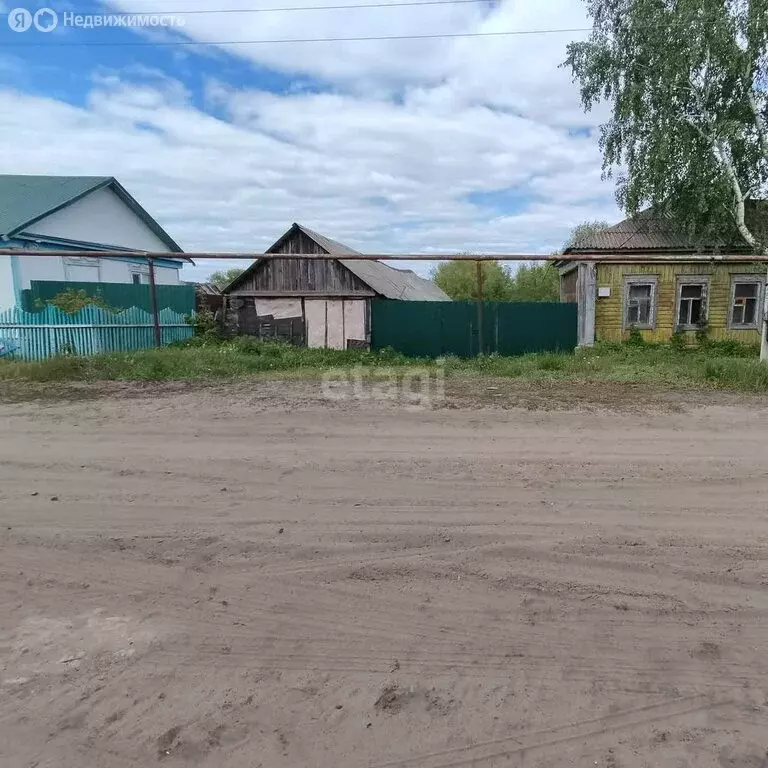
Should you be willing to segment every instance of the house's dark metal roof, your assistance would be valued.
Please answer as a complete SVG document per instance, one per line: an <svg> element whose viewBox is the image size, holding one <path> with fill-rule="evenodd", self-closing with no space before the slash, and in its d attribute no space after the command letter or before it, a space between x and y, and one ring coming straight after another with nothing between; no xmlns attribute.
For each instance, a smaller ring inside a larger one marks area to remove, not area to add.
<svg viewBox="0 0 768 768"><path fill-rule="evenodd" d="M182 249L130 194L113 177L93 176L4 175L0 174L0 237L9 238L27 231L38 221L103 187L110 187L172 252L181 253Z"/></svg>
<svg viewBox="0 0 768 768"><path fill-rule="evenodd" d="M578 244L565 250L564 255L576 254L584 252L604 251L613 253L662 252L682 253L719 252L748 253L749 249L744 242L732 237L711 238L707 243L694 242L669 218L656 213L652 208L642 212L600 232L594 233L580 240ZM754 230L761 230L758 214L760 210L756 201L747 207L747 224Z"/></svg>
<svg viewBox="0 0 768 768"><path fill-rule="evenodd" d="M379 261L364 261L344 259L343 255L358 254L359 252L342 243L327 237L295 222L291 228L266 251L274 253L277 246L294 231L300 231L312 240L328 254L340 257L339 262L378 294L386 298L410 301L447 301L451 299L432 281L421 277L410 270L395 269ZM222 292L226 294L258 266L258 259L241 275L224 288Z"/></svg>

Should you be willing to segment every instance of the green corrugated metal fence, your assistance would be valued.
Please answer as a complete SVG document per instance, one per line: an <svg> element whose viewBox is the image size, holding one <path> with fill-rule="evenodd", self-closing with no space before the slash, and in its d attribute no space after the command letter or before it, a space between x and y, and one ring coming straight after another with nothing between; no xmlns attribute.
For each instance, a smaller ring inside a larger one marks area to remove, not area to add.
<svg viewBox="0 0 768 768"><path fill-rule="evenodd" d="M151 314L134 306L116 314L90 304L76 313L69 314L49 305L39 312L28 312L15 308L0 313L0 357L35 360L62 354L90 355L116 351L129 351L154 346L154 328ZM166 344L192 336L192 328L184 321L184 315L166 308L159 312L162 343Z"/></svg>
<svg viewBox="0 0 768 768"><path fill-rule="evenodd" d="M118 309L128 309L135 307L151 313L152 305L149 285L143 284L90 282L38 281L33 280L30 284L30 289L22 290L22 306L25 311L37 312L54 297L66 291L84 291L86 296L91 297L99 296L108 307ZM180 314L191 314L195 308L195 289L193 285L164 285L160 284L156 286L158 306L169 309Z"/></svg>
<svg viewBox="0 0 768 768"><path fill-rule="evenodd" d="M482 340L478 331L477 303L469 301L433 302L417 302L377 299L372 301L371 332L373 349L391 347L407 355L433 357L452 354L462 357L470 357L482 353L486 354L517 355L529 352L552 351L572 351L577 343L577 304L564 303L526 302L483 302Z"/></svg>

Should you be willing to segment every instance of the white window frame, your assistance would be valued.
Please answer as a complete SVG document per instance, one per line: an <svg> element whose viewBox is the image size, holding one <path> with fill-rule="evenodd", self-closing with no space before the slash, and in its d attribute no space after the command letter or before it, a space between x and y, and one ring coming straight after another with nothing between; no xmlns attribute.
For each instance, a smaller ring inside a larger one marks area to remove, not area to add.
<svg viewBox="0 0 768 768"><path fill-rule="evenodd" d="M709 313L710 277L705 275L679 275L677 278L675 312L675 321L674 326L676 330L683 331L698 330L704 322L708 324ZM703 323L698 324L680 324L679 320L682 301L682 291L683 287L692 285L697 286L702 286L703 316Z"/></svg>
<svg viewBox="0 0 768 768"><path fill-rule="evenodd" d="M654 274L649 275L625 275L622 306L622 326L624 330L629 330L633 328L640 330L654 330L656 326L657 307L658 285L659 276ZM639 284L651 286L651 302L649 324L633 323L627 323L627 317L629 298L629 290L631 286Z"/></svg>
<svg viewBox="0 0 768 768"><path fill-rule="evenodd" d="M133 275L139 275L139 283L137 284L144 285L149 284L149 268L150 267L136 264L131 264L129 268L129 272L132 284L136 284L133 280ZM146 280L142 279L146 277Z"/></svg>
<svg viewBox="0 0 768 768"><path fill-rule="evenodd" d="M70 277L70 267L86 266L92 268L95 266L97 270L97 280L93 282L101 282L101 260L98 258L74 257L62 257L63 268L64 272L64 278L66 282L77 282Z"/></svg>
<svg viewBox="0 0 768 768"><path fill-rule="evenodd" d="M760 330L762 319L764 302L765 278L757 274L747 274L745 275L732 275L731 279L730 296L728 310L728 330ZM733 314L735 299L736 285L745 283L757 284L758 288L757 292L755 318L754 322L749 324L739 323L733 322Z"/></svg>

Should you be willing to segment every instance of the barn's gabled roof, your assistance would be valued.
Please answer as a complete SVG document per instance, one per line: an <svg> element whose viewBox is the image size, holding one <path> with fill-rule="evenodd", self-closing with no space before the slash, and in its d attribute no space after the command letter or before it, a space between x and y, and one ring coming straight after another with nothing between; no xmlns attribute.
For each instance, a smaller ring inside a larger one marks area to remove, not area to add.
<svg viewBox="0 0 768 768"><path fill-rule="evenodd" d="M361 253L346 245L323 235L295 222L291 228L274 243L266 252L271 253L277 252L282 243L298 230L315 242L322 250L331 255L339 255L339 262L374 291L385 298L413 301L445 301L450 299L433 281L420 277L410 270L395 269L379 261L367 261L344 259L344 255ZM258 259L246 271L223 289L222 293L228 293L258 267Z"/></svg>
<svg viewBox="0 0 768 768"><path fill-rule="evenodd" d="M98 176L0 175L0 238L9 238L30 230L35 223L79 200L91 193L108 186L172 252L182 253L182 249L114 177Z"/></svg>

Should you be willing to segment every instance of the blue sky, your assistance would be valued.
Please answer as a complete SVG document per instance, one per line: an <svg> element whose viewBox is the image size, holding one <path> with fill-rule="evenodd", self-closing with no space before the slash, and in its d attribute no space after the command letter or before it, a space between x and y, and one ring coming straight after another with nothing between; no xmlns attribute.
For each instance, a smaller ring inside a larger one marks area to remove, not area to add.
<svg viewBox="0 0 768 768"><path fill-rule="evenodd" d="M571 227L586 219L617 218L611 185L602 180L595 130L601 114L584 115L566 72L558 67L572 33L491 38L243 45L219 44L226 41L395 35L587 27L580 0L479 2L450 5L267 13L221 13L226 9L251 9L282 5L264 0L150 0L103 4L48 3L58 14L59 26L52 32L10 30L5 18L0 21L0 127L6 140L0 172L115 175L187 250L262 250L296 220L361 250L420 252L489 251L549 252L563 241ZM177 10L206 10L212 13L175 15L186 23L172 32L156 29L64 27L64 13L162 13L171 16ZM201 279L211 268L203 263L188 277ZM189 46L160 45L173 40L212 44Z"/></svg>

